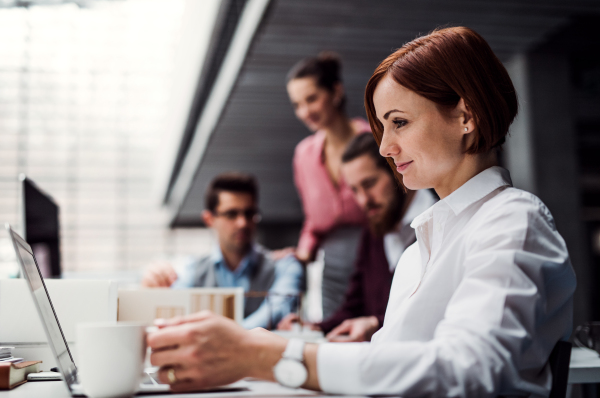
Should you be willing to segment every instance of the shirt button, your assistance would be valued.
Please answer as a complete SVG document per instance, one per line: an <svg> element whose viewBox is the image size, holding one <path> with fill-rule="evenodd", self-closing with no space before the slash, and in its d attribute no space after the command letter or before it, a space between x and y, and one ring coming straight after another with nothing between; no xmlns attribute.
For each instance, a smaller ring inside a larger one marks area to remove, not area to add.
<svg viewBox="0 0 600 398"><path fill-rule="evenodd" d="M435 226L435 230L438 232L440 232L442 229L442 225L439 223L438 222Z"/></svg>

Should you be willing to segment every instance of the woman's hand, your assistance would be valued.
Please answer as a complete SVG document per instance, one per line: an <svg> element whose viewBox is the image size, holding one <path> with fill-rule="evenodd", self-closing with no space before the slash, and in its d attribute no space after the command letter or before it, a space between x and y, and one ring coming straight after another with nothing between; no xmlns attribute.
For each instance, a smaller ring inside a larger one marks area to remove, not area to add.
<svg viewBox="0 0 600 398"><path fill-rule="evenodd" d="M262 329L247 331L230 319L216 315L207 310L191 315L169 319L157 324L160 329L148 335L147 340L148 346L152 349L151 364L161 367L158 374L161 381L170 384L173 391L193 391L232 383L245 377L255 377L269 380L273 378L272 367L280 359L288 340ZM168 374L171 368L174 369L175 383L170 380Z"/></svg>

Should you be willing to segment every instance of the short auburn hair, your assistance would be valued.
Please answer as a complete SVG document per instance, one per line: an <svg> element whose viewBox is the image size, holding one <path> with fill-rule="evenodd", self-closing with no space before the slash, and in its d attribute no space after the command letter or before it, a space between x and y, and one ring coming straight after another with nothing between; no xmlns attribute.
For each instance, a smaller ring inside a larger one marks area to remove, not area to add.
<svg viewBox="0 0 600 398"><path fill-rule="evenodd" d="M228 172L216 176L210 183L205 195L205 209L213 213L215 212L219 204L219 194L224 191L227 192L250 194L256 204L258 201L258 185L254 176L250 174L235 172Z"/></svg>
<svg viewBox="0 0 600 398"><path fill-rule="evenodd" d="M380 146L383 133L383 126L377 118L373 101L373 95L379 82L388 75L400 85L433 102L443 111L455 107L462 98L473 115L476 126L474 143L465 151L470 154L484 153L503 144L509 128L517 113L518 103L515 90L507 71L482 36L471 29L464 27L451 27L434 31L405 44L379 64L366 86L365 95L365 108L375 140ZM389 158L387 163L394 164Z"/></svg>

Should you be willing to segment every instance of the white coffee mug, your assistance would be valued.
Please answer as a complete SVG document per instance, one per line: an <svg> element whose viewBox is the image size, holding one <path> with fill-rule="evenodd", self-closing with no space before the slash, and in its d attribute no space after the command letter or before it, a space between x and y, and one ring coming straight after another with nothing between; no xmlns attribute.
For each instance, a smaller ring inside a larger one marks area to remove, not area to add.
<svg viewBox="0 0 600 398"><path fill-rule="evenodd" d="M144 324L128 322L114 322L110 323L86 323L77 325L77 337L78 369L79 379L86 394L92 398L124 397L133 395L137 390L141 381L146 350L146 332Z"/></svg>

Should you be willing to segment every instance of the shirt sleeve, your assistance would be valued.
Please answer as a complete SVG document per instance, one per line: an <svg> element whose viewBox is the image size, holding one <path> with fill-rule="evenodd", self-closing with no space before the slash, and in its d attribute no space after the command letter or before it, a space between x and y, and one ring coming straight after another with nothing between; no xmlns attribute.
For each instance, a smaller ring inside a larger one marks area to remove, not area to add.
<svg viewBox="0 0 600 398"><path fill-rule="evenodd" d="M274 328L281 319L288 314L296 310L299 304L300 294L304 288L304 270L302 265L293 256L289 255L276 262L275 267L275 279L269 291L269 295L262 303L257 310L244 319L242 326L247 329L251 329L256 327L269 328Z"/></svg>
<svg viewBox="0 0 600 398"><path fill-rule="evenodd" d="M300 237L297 246L297 251L306 251L312 257L319 244L319 237L314 232L309 214L307 211L307 204L305 198L305 182L303 177L301 162L302 164L302 156L297 149L293 159L294 180L303 208L303 212L305 217L303 225L300 233Z"/></svg>
<svg viewBox="0 0 600 398"><path fill-rule="evenodd" d="M426 341L387 341L367 343L325 344L318 347L317 368L320 385L325 392L332 393L377 395L382 394L409 396L494 396L507 393L502 387L506 385L524 387L546 397L552 380L545 364L554 345L559 339L566 339L564 321L572 318L572 294L575 287L574 276L564 242L548 223L540 221L539 215L534 215L527 228L523 228L503 211L487 219L484 224L473 226L473 236L465 246L467 251L464 264L464 273L446 308L443 319L436 327L433 338ZM537 355L524 363L520 363L522 348L533 346Z"/></svg>

